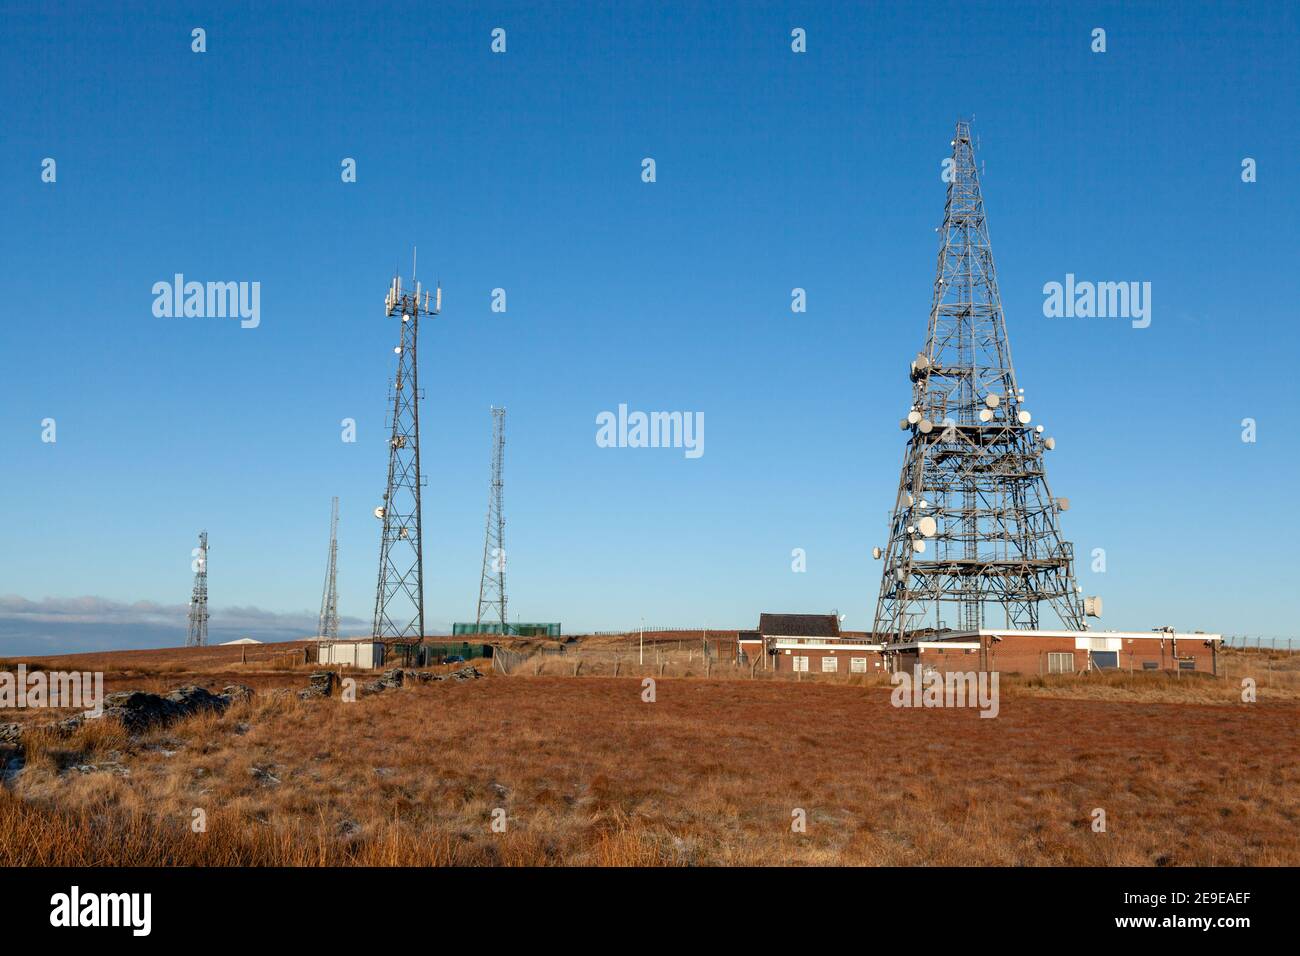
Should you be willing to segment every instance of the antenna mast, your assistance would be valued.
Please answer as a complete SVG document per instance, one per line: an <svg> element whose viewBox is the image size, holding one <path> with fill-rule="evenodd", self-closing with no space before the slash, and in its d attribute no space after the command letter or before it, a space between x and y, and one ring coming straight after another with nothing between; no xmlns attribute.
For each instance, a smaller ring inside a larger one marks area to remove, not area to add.
<svg viewBox="0 0 1300 956"><path fill-rule="evenodd" d="M504 524L502 504L502 477L505 409L493 406L490 410L493 418L493 443L491 457L491 473L480 589L476 622L481 625L485 620L499 620L502 635L508 633L505 579L506 553L503 540Z"/></svg>
<svg viewBox="0 0 1300 956"><path fill-rule="evenodd" d="M338 639L338 603L336 577L337 561L337 531L339 511L339 500L336 495L332 500L330 530L330 540L325 581L318 627L318 642L329 643Z"/></svg>
<svg viewBox="0 0 1300 956"><path fill-rule="evenodd" d="M199 533L199 545L193 552L194 583L189 606L188 627L186 646L207 646L209 613L208 606L207 568L208 533L204 530Z"/></svg>
<svg viewBox="0 0 1300 956"><path fill-rule="evenodd" d="M382 505L374 510L382 525L379 569L372 634L375 639L395 639L408 645L419 644L425 634L422 547L421 492L424 482L420 467L419 440L419 402L425 397L418 385L417 341L419 317L440 314L441 287L430 292L413 279L411 289L402 289L400 277L393 278L385 298L385 316L401 318L396 375L390 393L391 411L387 483Z"/></svg>
<svg viewBox="0 0 1300 956"><path fill-rule="evenodd" d="M1062 535L1058 517L1069 501L1051 497L1043 455L1055 445L1033 422L1016 379L995 272L969 122L959 121L952 141L953 177L949 184L926 345L911 363L912 404L900 426L909 436L886 548L874 554L885 559L873 630L879 637L898 642L913 628L973 630L988 626L1036 630L1042 601L1049 603L1067 630L1086 630L1085 617L1099 605L1082 600L1074 575L1072 546ZM1001 604L1006 620L986 621L986 609Z"/></svg>

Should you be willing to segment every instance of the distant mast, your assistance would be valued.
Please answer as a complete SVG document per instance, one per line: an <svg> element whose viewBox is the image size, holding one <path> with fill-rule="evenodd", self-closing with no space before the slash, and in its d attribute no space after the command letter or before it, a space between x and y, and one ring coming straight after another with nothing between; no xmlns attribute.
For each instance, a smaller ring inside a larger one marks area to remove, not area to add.
<svg viewBox="0 0 1300 956"><path fill-rule="evenodd" d="M194 583L189 608L189 625L186 646L206 646L208 642L208 596L207 573L208 534L205 529L199 533L199 545L193 552Z"/></svg>

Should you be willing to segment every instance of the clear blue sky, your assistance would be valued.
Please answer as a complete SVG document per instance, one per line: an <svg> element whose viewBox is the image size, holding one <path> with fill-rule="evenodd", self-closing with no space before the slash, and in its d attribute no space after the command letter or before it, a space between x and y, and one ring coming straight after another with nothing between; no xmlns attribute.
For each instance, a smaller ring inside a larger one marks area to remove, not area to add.
<svg viewBox="0 0 1300 956"><path fill-rule="evenodd" d="M818 3L275 5L227 3L129 4L120 12L78 4L6 5L0 48L3 333L0 342L0 593L42 606L46 598L185 604L196 532L208 528L214 630L230 606L312 619L319 604L331 494L342 498L339 577L343 614L368 624L373 608L385 459L385 399L397 329L380 307L389 278L418 244L421 277L442 279L445 312L422 327L427 617L432 627L473 617L481 556L492 403L508 407L505 488L511 618L564 622L566 631L654 624L752 626L761 610L844 611L848 627L869 628L880 576L869 548L882 543L903 452L908 360L924 339L944 193L939 174L956 118L974 114L990 227L1017 370L1033 413L1059 441L1048 461L1053 492L1073 499L1063 527L1081 556L1080 583L1107 600L1102 627L1295 634L1296 376L1298 81L1297 7L1287 4ZM624 402L634 409L703 411L706 454L596 447L595 416ZM1042 317L1042 285L1065 277L1153 283L1153 323ZM153 316L151 286L180 272L192 279L261 282L261 324ZM0 630L11 648L33 646L35 624ZM790 52L791 28L807 29L807 54ZM507 54L489 51L491 29L507 29ZM1107 573L1091 573L1086 555L1105 547ZM807 289L808 313L790 313L794 286ZM492 288L507 289L508 313L490 312ZM191 28L207 29L207 53L191 53ZM1258 160L1258 183L1241 182L1242 158ZM340 182L342 158L357 159L358 182ZM1092 28L1106 28L1107 53L1089 51ZM57 183L41 183L42 158L57 159ZM357 443L339 441L344 417L358 421ZM1258 442L1242 443L1242 418L1258 420ZM807 550L807 573L791 573L794 547ZM657 160L657 183L640 181L645 156ZM40 441L45 417L57 420L57 443Z"/></svg>

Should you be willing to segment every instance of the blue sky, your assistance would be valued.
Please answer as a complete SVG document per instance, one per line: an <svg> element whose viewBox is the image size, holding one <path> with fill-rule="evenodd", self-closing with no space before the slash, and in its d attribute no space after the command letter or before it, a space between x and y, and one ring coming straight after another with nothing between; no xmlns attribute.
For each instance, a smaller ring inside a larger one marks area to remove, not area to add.
<svg viewBox="0 0 1300 956"><path fill-rule="evenodd" d="M492 403L507 406L505 502L511 618L563 622L567 632L651 624L751 627L761 610L843 611L848 627L869 628L880 576L869 549L883 540L903 452L908 360L924 339L944 193L939 174L956 118L973 115L992 239L1019 380L1035 415L1059 441L1048 462L1053 491L1073 500L1063 528L1081 556L1106 548L1104 575L1080 561L1080 583L1106 600L1105 628L1176 627L1283 635L1294 632L1297 449L1286 432L1300 405L1288 364L1297 335L1297 12L1289 5L971 4L450 4L390 5L128 4L123 12L55 4L6 6L0 49L3 332L0 338L0 648L45 650L70 634L58 616L74 605L79 645L132 643L129 606L147 601L169 610L138 641L168 644L166 620L182 621L197 530L209 530L212 625L265 636L257 615L310 623L320 602L331 495L339 495L341 612L364 630L373 611L385 455L385 394L398 330L380 306L389 279L419 245L420 277L443 282L444 314L421 327L427 615L432 627L473 617L483 538ZM1153 324L1139 331L1124 320L1044 318L1042 286L1069 273L1091 280L1152 282ZM618 407L704 412L706 453L596 447L595 415ZM180 272L190 279L261 282L261 323L153 316L151 286ZM791 288L807 289L808 312L790 312ZM507 53L490 52L492 28L507 29ZM340 419L357 420L357 443L340 441ZM790 51L792 28L807 30L807 54ZM207 53L190 52L192 28L207 30ZM357 183L340 181L342 158L357 159ZM508 312L489 310L494 287L507 289ZM1107 52L1090 52L1092 28L1107 30ZM1241 182L1242 158L1257 160L1258 182ZM656 159L657 183L641 182L642 158ZM807 550L807 573L790 571L794 547ZM57 160L57 182L41 182L42 158ZM57 443L40 441L44 418L57 420ZM1257 442L1241 441L1244 417L1257 419Z"/></svg>

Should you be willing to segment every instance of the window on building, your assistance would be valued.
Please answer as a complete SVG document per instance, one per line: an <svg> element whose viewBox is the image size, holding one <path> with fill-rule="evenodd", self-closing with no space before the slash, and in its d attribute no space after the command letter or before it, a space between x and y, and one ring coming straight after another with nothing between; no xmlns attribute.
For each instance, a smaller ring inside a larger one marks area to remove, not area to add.
<svg viewBox="0 0 1300 956"><path fill-rule="evenodd" d="M863 673L867 672L867 658L863 657L853 657L851 660L851 673Z"/></svg>
<svg viewBox="0 0 1300 956"><path fill-rule="evenodd" d="M832 673L837 672L838 666L838 659L833 656L822 656L821 661L822 673Z"/></svg>
<svg viewBox="0 0 1300 956"><path fill-rule="evenodd" d="M1048 673L1073 673L1074 669L1074 657L1072 653L1064 652L1049 652L1047 656Z"/></svg>
<svg viewBox="0 0 1300 956"><path fill-rule="evenodd" d="M1191 659L1187 659L1185 660L1179 660L1178 665L1180 670L1189 670L1194 671L1196 668L1195 660Z"/></svg>
<svg viewBox="0 0 1300 956"><path fill-rule="evenodd" d="M1142 666L1143 670L1157 670L1159 666L1158 662L1154 661L1143 661Z"/></svg>
<svg viewBox="0 0 1300 956"><path fill-rule="evenodd" d="M809 660L807 656L796 656L798 655L792 657L794 671L808 672L809 668L808 664Z"/></svg>

